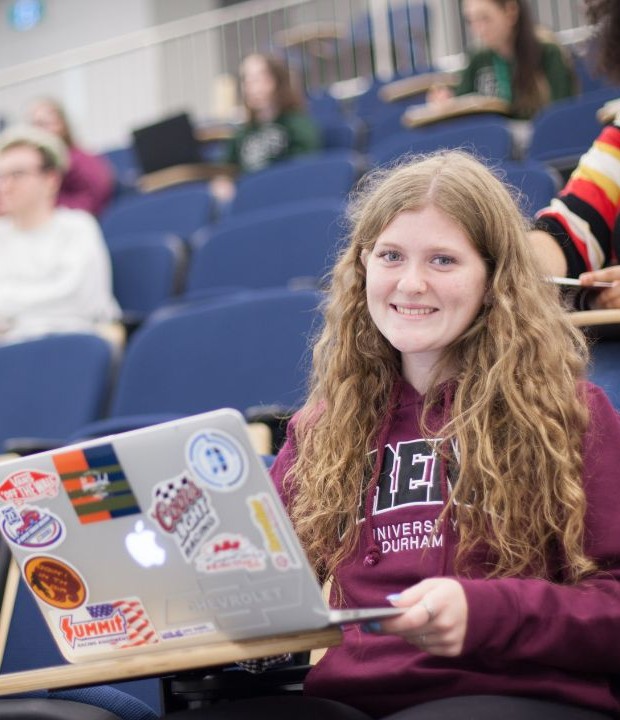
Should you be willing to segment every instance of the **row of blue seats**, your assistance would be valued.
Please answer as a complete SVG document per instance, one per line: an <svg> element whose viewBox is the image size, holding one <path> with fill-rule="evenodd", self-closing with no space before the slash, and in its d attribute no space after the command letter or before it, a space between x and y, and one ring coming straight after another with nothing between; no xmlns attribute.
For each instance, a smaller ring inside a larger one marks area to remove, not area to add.
<svg viewBox="0 0 620 720"><path fill-rule="evenodd" d="M336 101L331 97L331 102L317 101L314 117L322 133L324 150L328 152L348 150L363 154L368 165L380 164L391 158L395 149L409 145L423 153L439 142L455 143L456 139L451 137L450 132L461 130L462 141L475 145L483 138L483 133L489 122L509 128L509 121L499 116L474 115L466 118L455 118L412 130L404 130L402 123L402 116L410 100L388 103L377 100L372 122L357 116L343 115ZM573 98L555 102L537 114L530 124L531 142L524 147L515 148L509 141L502 157L533 160L549 163L566 171L589 146L601 129L595 113L605 102L620 96L620 88L608 85L603 85ZM138 163L130 147L123 147L103 153L113 166L123 188L134 188L139 174ZM219 151L207 145L205 149L205 161L217 161Z"/></svg>
<svg viewBox="0 0 620 720"><path fill-rule="evenodd" d="M179 186L145 195L131 197L119 202L102 216L101 223L112 257L115 294L125 312L138 316L146 314L176 295L187 297L226 290L294 285L317 286L333 263L344 229L344 201L361 173L353 154L344 152L337 154L319 154L285 162L243 180L230 213L218 223L212 223L214 204L205 184ZM548 203L558 187L555 177L542 164L505 162L497 167L505 180L518 191L524 212L531 214ZM508 140L504 127L490 124L476 150L492 157L500 155Z"/></svg>
<svg viewBox="0 0 620 720"><path fill-rule="evenodd" d="M130 337L121 355L101 336L80 334L56 335L0 347L0 395L5 400L0 408L0 442L6 450L30 451L42 446L63 444L79 438L100 436L221 407L233 407L253 418L273 415L276 408L286 414L300 405L306 389L308 335L313 334L320 297L317 291L276 288L259 291L240 291L226 296L165 307L154 313Z"/></svg>

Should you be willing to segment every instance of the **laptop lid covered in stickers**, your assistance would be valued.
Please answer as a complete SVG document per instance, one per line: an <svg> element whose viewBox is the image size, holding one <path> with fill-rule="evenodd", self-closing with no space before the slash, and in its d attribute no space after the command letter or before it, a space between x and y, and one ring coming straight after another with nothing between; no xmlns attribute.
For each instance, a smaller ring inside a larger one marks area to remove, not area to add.
<svg viewBox="0 0 620 720"><path fill-rule="evenodd" d="M319 586L260 457L254 451L241 414L232 409L223 409L8 461L0 465L0 528L64 658L72 662L193 644L204 644L316 629L338 622L354 621L400 612L394 608L342 611L330 617Z"/></svg>

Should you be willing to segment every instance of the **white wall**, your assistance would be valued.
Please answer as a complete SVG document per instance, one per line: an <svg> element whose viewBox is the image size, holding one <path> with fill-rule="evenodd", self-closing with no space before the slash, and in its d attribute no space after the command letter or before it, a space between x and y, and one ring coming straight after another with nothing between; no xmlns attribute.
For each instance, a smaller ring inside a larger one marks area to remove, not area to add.
<svg viewBox="0 0 620 720"><path fill-rule="evenodd" d="M44 0L44 17L40 25L30 31L20 32L9 27L7 16L12 0L0 0L0 115L10 123L23 119L30 99L39 96L52 96L65 106L79 142L95 152L128 143L131 129L154 121L171 108L178 81L167 69L171 48L144 40L142 36L149 28L209 10L215 5L215 0ZM179 98L178 109L186 109L185 98ZM106 56L106 49L112 49L109 59L101 60L97 56ZM65 52L68 60L62 63Z"/></svg>
<svg viewBox="0 0 620 720"><path fill-rule="evenodd" d="M147 27L157 22L152 0L44 0L44 12L43 21L30 31L20 32L9 27L8 12L13 0L0 0L0 68L22 63Z"/></svg>

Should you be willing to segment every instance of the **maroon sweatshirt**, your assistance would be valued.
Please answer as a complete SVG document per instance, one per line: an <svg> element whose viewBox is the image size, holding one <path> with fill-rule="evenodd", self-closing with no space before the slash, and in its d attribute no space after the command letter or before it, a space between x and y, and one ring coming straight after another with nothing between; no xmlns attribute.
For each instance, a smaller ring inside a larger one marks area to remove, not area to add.
<svg viewBox="0 0 620 720"><path fill-rule="evenodd" d="M602 711L620 713L620 693L614 691L612 675L620 673L620 418L600 388L587 384L587 395L591 416L584 444L584 486L587 497L585 552L601 566L601 572L577 585L562 584L559 568L556 582L523 578L484 579L482 568L469 568L467 578L455 575L453 564L457 536L449 529L433 535L433 526L444 505L449 486L430 445L418 429L423 398L412 387L402 381L399 400L387 438L381 472L373 500L367 503L368 510L355 556L336 573L344 595L343 606L360 607L387 605L386 594L397 593L427 577L457 577L464 587L468 604L468 626L463 653L457 658L435 657L395 636L364 634L356 624L344 627L342 645L330 648L306 678L305 693L340 700L378 717L425 701L461 695L494 694L536 697L585 706ZM291 432L272 468L272 477L286 503L281 481L294 458L295 450ZM438 410L434 418L431 413L429 428L442 425ZM363 561L374 553L379 559L374 565Z"/></svg>
<svg viewBox="0 0 620 720"><path fill-rule="evenodd" d="M98 216L111 200L114 188L114 177L111 167L104 158L90 154L74 146L69 149L70 159L69 167L63 178L57 201L57 205L74 209L81 209Z"/></svg>

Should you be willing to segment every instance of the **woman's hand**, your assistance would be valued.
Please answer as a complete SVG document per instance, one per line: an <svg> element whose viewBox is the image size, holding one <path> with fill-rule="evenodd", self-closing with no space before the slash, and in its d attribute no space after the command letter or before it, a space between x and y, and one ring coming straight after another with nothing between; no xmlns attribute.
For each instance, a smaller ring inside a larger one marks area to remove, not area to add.
<svg viewBox="0 0 620 720"><path fill-rule="evenodd" d="M211 180L210 187L210 191L217 201L221 203L230 203L233 199L236 193L236 187L234 181L229 177L222 175L218 175Z"/></svg>
<svg viewBox="0 0 620 720"><path fill-rule="evenodd" d="M402 615L377 623L366 629L377 633L398 635L430 654L449 657L457 656L462 652L467 628L468 608L464 590L458 581L450 578L429 578L409 588L398 595L388 597L394 606L406 608Z"/></svg>
<svg viewBox="0 0 620 720"><path fill-rule="evenodd" d="M606 288L596 292L590 300L589 304L592 309L613 309L620 308L620 265L614 265L595 271L583 273L578 277L583 287L590 287L595 281L614 282L614 286L610 288Z"/></svg>
<svg viewBox="0 0 620 720"><path fill-rule="evenodd" d="M450 87L443 85L432 85L428 90L426 96L426 102L431 105L438 106L445 104L454 97L454 92Z"/></svg>

